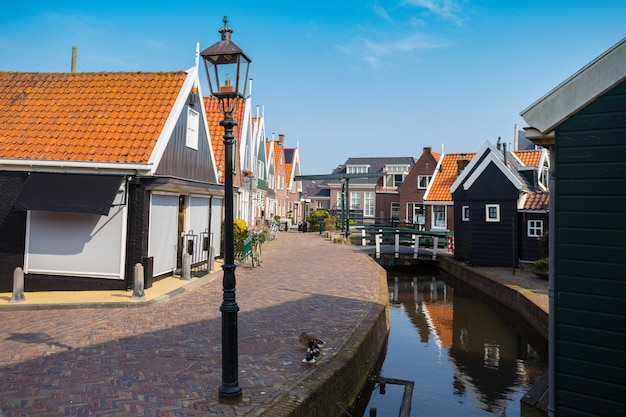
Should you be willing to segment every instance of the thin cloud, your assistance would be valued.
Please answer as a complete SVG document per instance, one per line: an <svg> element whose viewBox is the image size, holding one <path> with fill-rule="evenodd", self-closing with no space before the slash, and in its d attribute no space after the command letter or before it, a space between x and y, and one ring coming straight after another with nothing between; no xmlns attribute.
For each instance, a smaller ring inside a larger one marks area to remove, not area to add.
<svg viewBox="0 0 626 417"><path fill-rule="evenodd" d="M405 0L403 4L406 5L425 9L432 14L459 25L462 23L462 9L461 2L457 0Z"/></svg>
<svg viewBox="0 0 626 417"><path fill-rule="evenodd" d="M420 33L415 33L401 39L387 42L380 42L369 40L364 40L365 52L361 58L371 66L376 67L381 66L381 62L384 57L401 53L404 54L409 54L420 50L441 48L447 46L447 42L430 38Z"/></svg>
<svg viewBox="0 0 626 417"><path fill-rule="evenodd" d="M386 9L378 4L374 4L372 7L375 14L387 21L391 22L392 20Z"/></svg>

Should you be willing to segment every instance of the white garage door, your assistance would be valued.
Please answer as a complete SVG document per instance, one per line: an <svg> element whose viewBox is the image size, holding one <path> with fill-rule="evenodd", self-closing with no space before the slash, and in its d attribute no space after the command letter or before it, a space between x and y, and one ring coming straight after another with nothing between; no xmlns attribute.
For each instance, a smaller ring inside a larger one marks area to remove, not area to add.
<svg viewBox="0 0 626 417"><path fill-rule="evenodd" d="M118 279L123 279L123 265L124 261L126 212L122 205L111 208L108 216L82 213L66 213L42 211L28 211L25 264L25 273Z"/></svg>
<svg viewBox="0 0 626 417"><path fill-rule="evenodd" d="M178 225L178 195L172 195L152 194L151 199L149 236L149 246L148 248L149 256L153 258L153 270L154 276L160 275L174 271L176 266L176 256Z"/></svg>

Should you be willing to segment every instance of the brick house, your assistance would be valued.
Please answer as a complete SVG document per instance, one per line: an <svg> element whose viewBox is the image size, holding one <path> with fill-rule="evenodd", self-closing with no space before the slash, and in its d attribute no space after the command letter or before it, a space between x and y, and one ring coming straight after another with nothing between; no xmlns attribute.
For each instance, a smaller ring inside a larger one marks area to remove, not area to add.
<svg viewBox="0 0 626 417"><path fill-rule="evenodd" d="M432 152L432 147L424 147L422 154L417 160L415 164L402 183L398 186L398 190L400 202L400 221L409 224L416 225L422 230L425 226L424 194L429 185L441 156L439 153Z"/></svg>

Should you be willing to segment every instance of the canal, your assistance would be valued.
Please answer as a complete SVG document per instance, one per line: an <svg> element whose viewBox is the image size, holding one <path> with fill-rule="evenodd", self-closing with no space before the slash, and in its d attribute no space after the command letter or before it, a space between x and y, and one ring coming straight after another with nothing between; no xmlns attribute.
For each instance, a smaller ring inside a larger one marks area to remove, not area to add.
<svg viewBox="0 0 626 417"><path fill-rule="evenodd" d="M421 269L417 272L404 270L388 270L388 282L391 328L387 344L380 356L374 372L383 377L414 382L411 404L412 417L443 416L523 416L530 415L521 409L520 400L536 379L547 371L547 341L514 312L498 304L457 279L435 269ZM403 396L405 385L374 382L369 382L349 414L354 417L371 416L385 417L398 416Z"/></svg>

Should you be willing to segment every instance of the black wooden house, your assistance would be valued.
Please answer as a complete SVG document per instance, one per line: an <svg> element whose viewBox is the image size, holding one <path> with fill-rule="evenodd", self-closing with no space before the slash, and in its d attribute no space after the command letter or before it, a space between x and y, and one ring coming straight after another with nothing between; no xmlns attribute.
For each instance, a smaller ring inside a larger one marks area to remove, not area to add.
<svg viewBox="0 0 626 417"><path fill-rule="evenodd" d="M450 190L454 204L454 220L455 258L479 266L519 266L520 261L533 261L541 257L538 238L547 230L547 199L538 198L547 191L547 179L548 159L546 151L508 151L499 145L497 147L487 141L459 174Z"/></svg>
<svg viewBox="0 0 626 417"><path fill-rule="evenodd" d="M626 37L520 113L528 124L525 135L537 144L550 148L551 159L550 264L549 290L550 302L549 352L550 414L560 416L622 416L626 414Z"/></svg>

